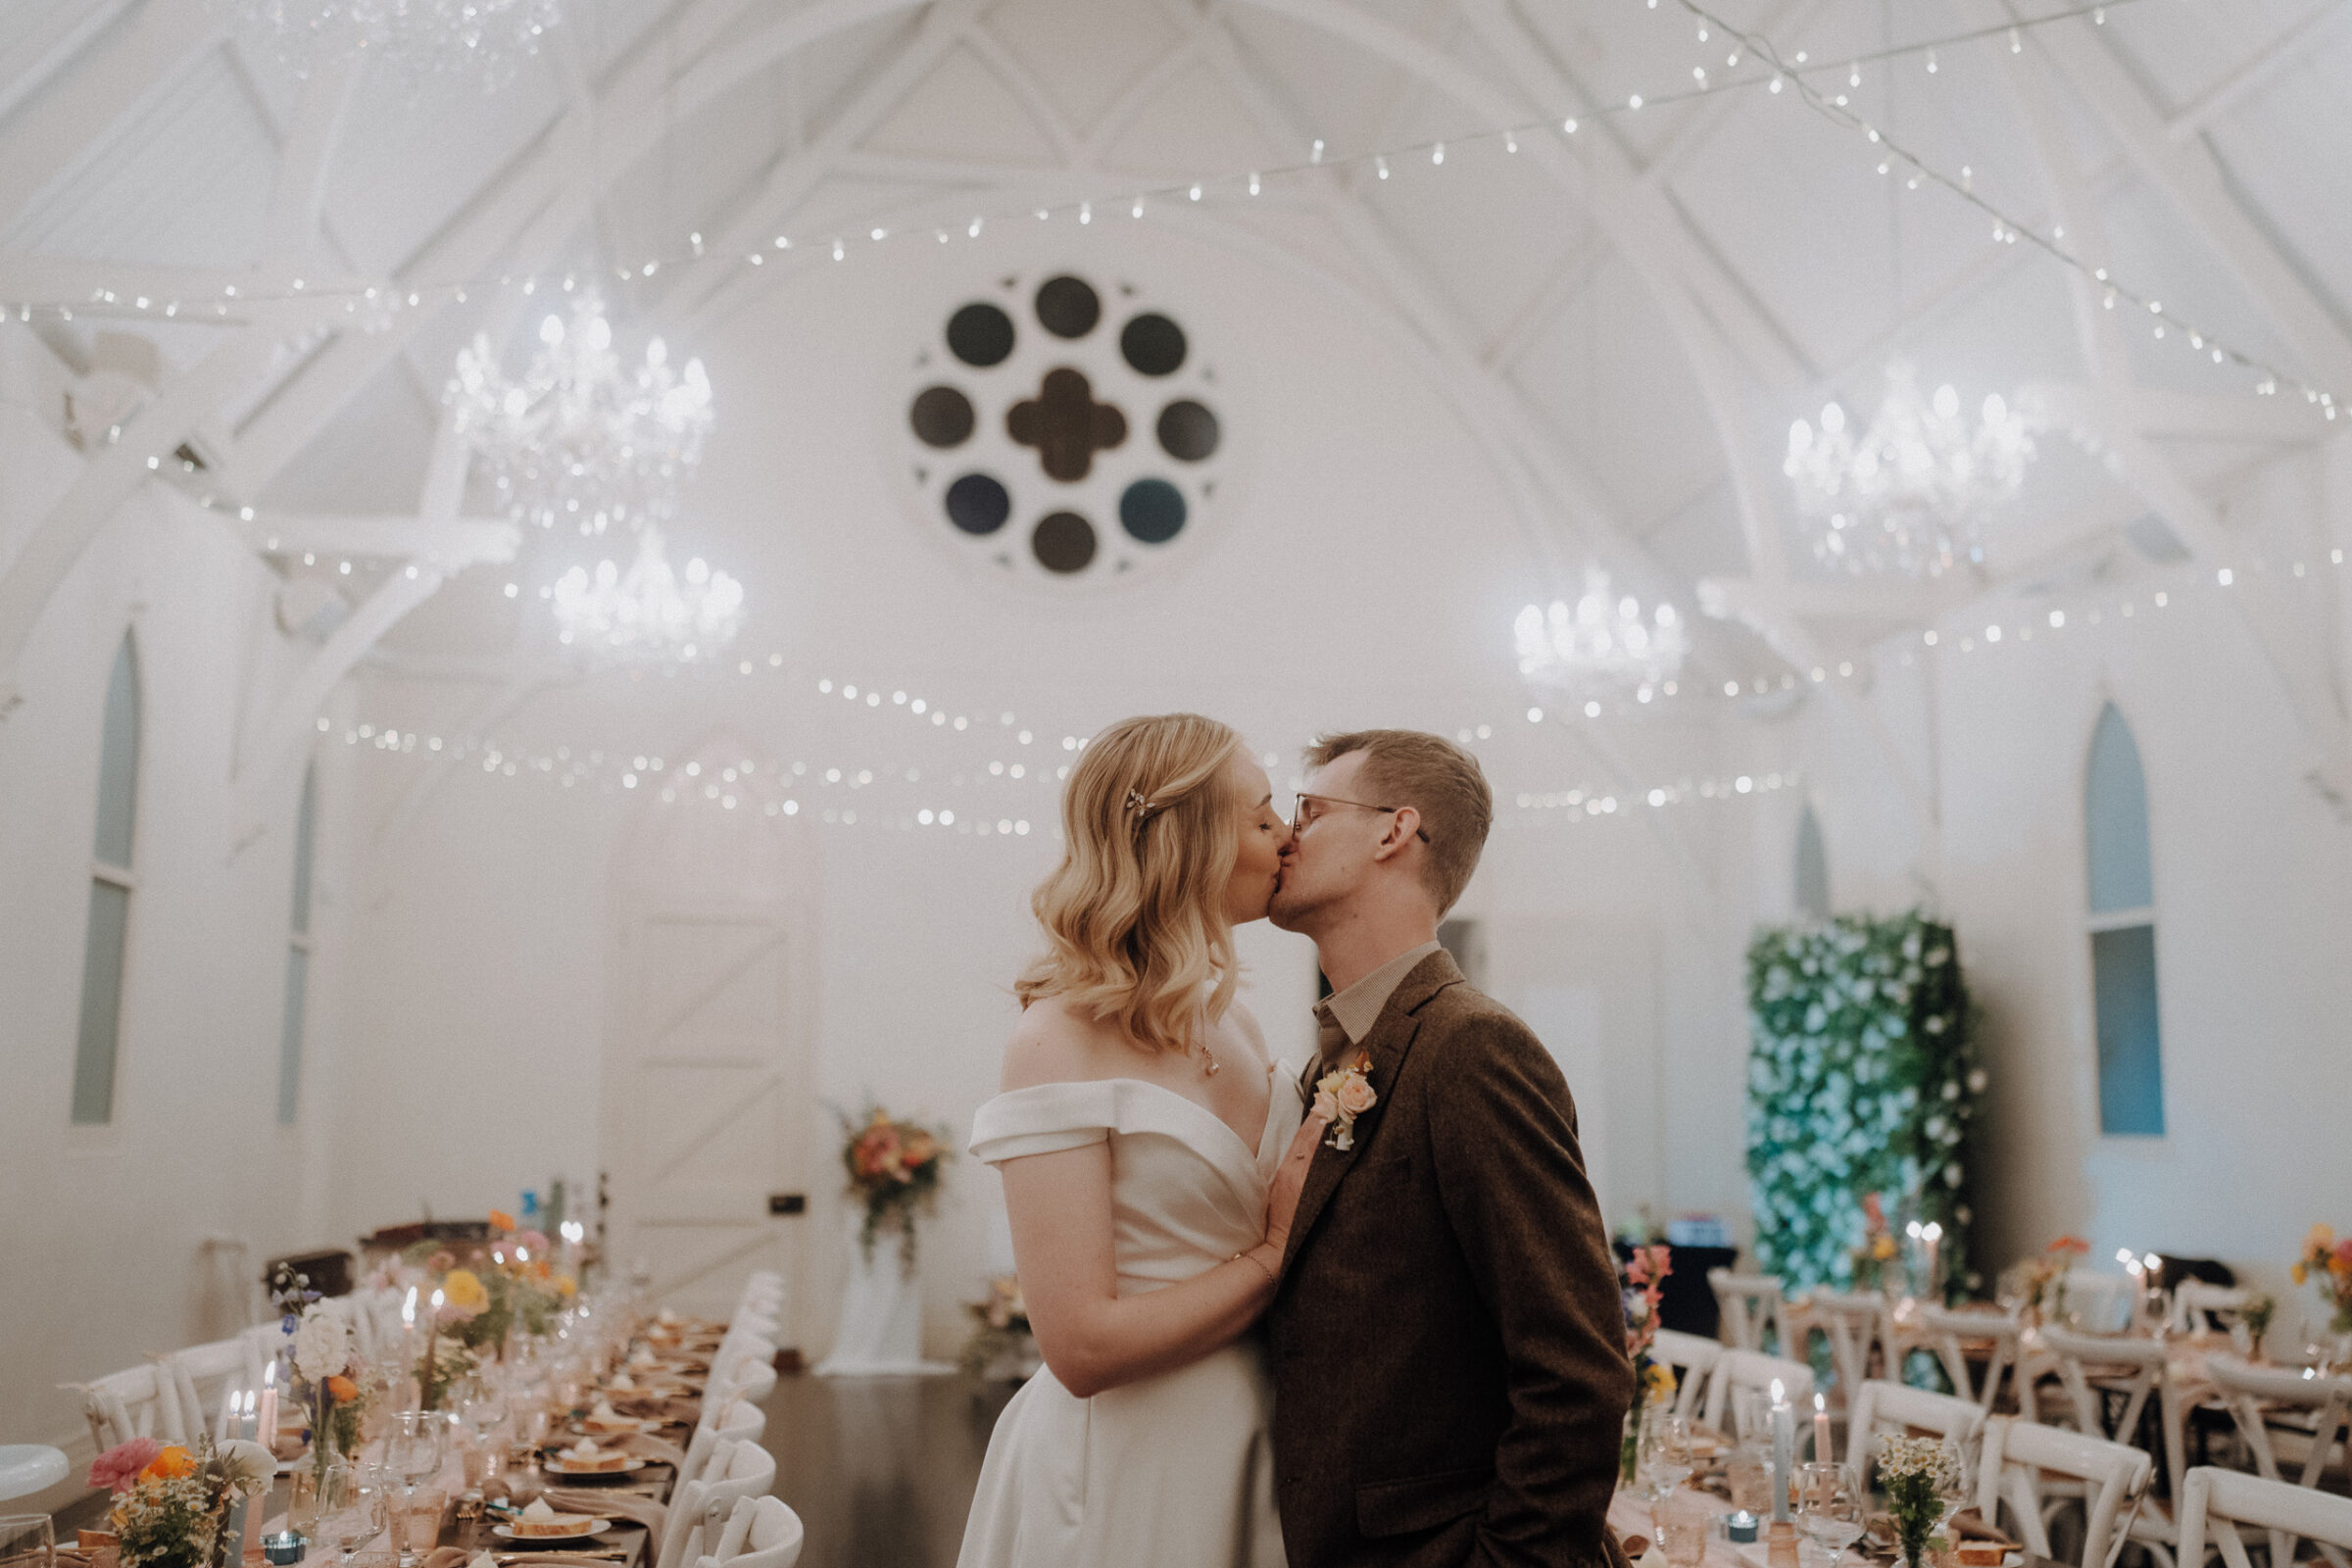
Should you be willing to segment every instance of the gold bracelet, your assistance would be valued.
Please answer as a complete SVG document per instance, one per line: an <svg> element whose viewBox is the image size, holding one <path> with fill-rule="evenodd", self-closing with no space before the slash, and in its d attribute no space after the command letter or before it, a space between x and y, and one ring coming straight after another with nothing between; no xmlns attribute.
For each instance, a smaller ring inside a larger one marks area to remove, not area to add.
<svg viewBox="0 0 2352 1568"><path fill-rule="evenodd" d="M1279 1279L1275 1272L1253 1256L1254 1249L1234 1253L1228 1261L1250 1260L1256 1264L1271 1284L1279 1285Z"/></svg>

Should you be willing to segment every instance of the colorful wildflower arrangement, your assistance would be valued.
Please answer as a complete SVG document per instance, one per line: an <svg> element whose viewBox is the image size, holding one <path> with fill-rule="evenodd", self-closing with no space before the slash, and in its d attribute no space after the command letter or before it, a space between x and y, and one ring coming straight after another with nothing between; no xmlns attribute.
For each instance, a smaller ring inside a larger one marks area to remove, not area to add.
<svg viewBox="0 0 2352 1568"><path fill-rule="evenodd" d="M2338 1241L2330 1226L2316 1223L2306 1239L2297 1260L2290 1267L2290 1274L2295 1284L2314 1283L2330 1312L2330 1332L2340 1335L2352 1334L2352 1235Z"/></svg>
<svg viewBox="0 0 2352 1568"><path fill-rule="evenodd" d="M1955 1450L1940 1439L1887 1434L1881 1437L1878 1472L1896 1529L1904 1562L1916 1568L1926 1563L1929 1538L1942 1516L1942 1498L1957 1492L1962 1484L1960 1460Z"/></svg>
<svg viewBox="0 0 2352 1568"><path fill-rule="evenodd" d="M2024 1260L2003 1273L2000 1288L2001 1298L2015 1300L2029 1322L2061 1324L2065 1321L2067 1281L2071 1271L2090 1250L2086 1240L2064 1234L2052 1241L2038 1257Z"/></svg>
<svg viewBox="0 0 2352 1568"><path fill-rule="evenodd" d="M1646 1404L1671 1401L1677 1385L1672 1367L1653 1361L1649 1353L1659 1326L1658 1315L1664 1280L1672 1274L1671 1249L1663 1245L1636 1245L1621 1271L1621 1293L1627 1351L1637 1375L1635 1398L1625 1423L1621 1453L1621 1478L1630 1485L1638 1465L1642 1424Z"/></svg>
<svg viewBox="0 0 2352 1568"><path fill-rule="evenodd" d="M902 1264L910 1270L915 1256L915 1210L935 1196L950 1152L940 1132L912 1122L896 1121L879 1105L870 1107L861 1121L842 1116L846 1137L842 1155L850 1194L865 1206L859 1242L869 1262L876 1238L885 1229L895 1229L903 1239Z"/></svg>
<svg viewBox="0 0 2352 1568"><path fill-rule="evenodd" d="M232 1507L239 1498L254 1499L269 1492L276 1465L269 1450L258 1443L234 1439L216 1446L207 1438L191 1446L167 1445L153 1438L135 1438L101 1453L89 1469L87 1485L113 1493L116 1499L107 1517L107 1527L117 1538L122 1568L220 1568L235 1545L228 1527Z"/></svg>
<svg viewBox="0 0 2352 1568"><path fill-rule="evenodd" d="M987 1294L981 1300L967 1303L967 1309L978 1322L960 1357L965 1369L976 1376L986 1376L989 1368L1008 1362L1027 1365L1036 1348L1025 1300L1016 1275L1003 1275L990 1280Z"/></svg>

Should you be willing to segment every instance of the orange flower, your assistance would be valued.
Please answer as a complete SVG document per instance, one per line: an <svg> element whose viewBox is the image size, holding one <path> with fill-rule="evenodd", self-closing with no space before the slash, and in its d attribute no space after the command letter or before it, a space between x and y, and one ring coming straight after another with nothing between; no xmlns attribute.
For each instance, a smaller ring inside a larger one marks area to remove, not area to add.
<svg viewBox="0 0 2352 1568"><path fill-rule="evenodd" d="M141 1472L141 1478L149 1480L173 1480L193 1476L197 1467L195 1457L186 1446L171 1446L163 1449Z"/></svg>
<svg viewBox="0 0 2352 1568"><path fill-rule="evenodd" d="M516 1222L512 1215L502 1210L491 1209L487 1218L492 1226L503 1231L514 1231L516 1227Z"/></svg>
<svg viewBox="0 0 2352 1568"><path fill-rule="evenodd" d="M339 1404L356 1400L359 1392L355 1383L346 1376L334 1375L325 1379L325 1388L330 1396Z"/></svg>

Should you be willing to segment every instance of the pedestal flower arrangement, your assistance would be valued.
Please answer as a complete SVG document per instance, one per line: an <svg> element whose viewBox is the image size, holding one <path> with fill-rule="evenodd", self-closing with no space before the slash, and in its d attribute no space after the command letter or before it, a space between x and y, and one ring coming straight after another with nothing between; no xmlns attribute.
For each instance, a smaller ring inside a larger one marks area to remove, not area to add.
<svg viewBox="0 0 2352 1568"><path fill-rule="evenodd" d="M1867 1244L1865 1197L1879 1193L1915 1220L1941 1225L1942 1277L1967 1290L1982 1285L1969 1263L1970 1187L1966 1143L1986 1079L1973 1048L1973 1015L1951 929L1915 911L1894 917L1839 916L1824 924L1758 931L1748 950L1750 1043L1746 1151L1760 1263L1794 1289L1853 1287L1855 1253Z"/></svg>
<svg viewBox="0 0 2352 1568"><path fill-rule="evenodd" d="M935 1197L949 1152L942 1132L908 1121L896 1121L879 1105L870 1107L861 1120L842 1117L846 1136L842 1157L851 1196L862 1202L864 1214L859 1240L865 1258L870 1262L875 1242L885 1229L899 1232L903 1267L912 1270L916 1250L915 1214Z"/></svg>

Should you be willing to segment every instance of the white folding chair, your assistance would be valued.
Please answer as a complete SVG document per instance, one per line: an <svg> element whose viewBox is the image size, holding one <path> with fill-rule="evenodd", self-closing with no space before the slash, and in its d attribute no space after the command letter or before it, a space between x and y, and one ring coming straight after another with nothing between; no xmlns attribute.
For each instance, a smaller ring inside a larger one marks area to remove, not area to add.
<svg viewBox="0 0 2352 1568"><path fill-rule="evenodd" d="M189 1443L194 1437L183 1416L176 1388L168 1366L162 1360L105 1376L85 1385L66 1385L82 1393L84 1409L96 1449L100 1453L135 1437L152 1437L168 1443Z"/></svg>
<svg viewBox="0 0 2352 1568"><path fill-rule="evenodd" d="M760 1495L773 1488L776 1460L756 1443L746 1442L735 1445L724 1473L684 1483L674 1493L665 1522L663 1544L653 1568L689 1568L703 1553L702 1542L717 1539L726 1513L738 1498Z"/></svg>
<svg viewBox="0 0 2352 1568"><path fill-rule="evenodd" d="M1954 1310L1921 1302L1916 1308L1915 1323L1921 1340L1936 1355L1957 1393L1989 1411L1995 1404L2004 1378L2017 1365L2021 1333L2016 1320L2004 1314ZM1976 1381L1965 1349L1973 1343L1990 1347L1981 1385ZM2034 1413L2031 1404L2022 1406L2030 1419Z"/></svg>
<svg viewBox="0 0 2352 1568"><path fill-rule="evenodd" d="M2132 1512L2141 1504L2153 1473L2153 1459L2142 1449L2007 1416L1992 1416L1984 1424L1978 1475L1977 1511L1987 1525L1997 1524L1997 1508L2005 1502L2029 1552L2043 1559L2052 1556L2046 1522L2048 1476L2061 1477L2078 1484L2085 1505L2085 1526L2079 1568L2109 1568L2127 1536L2117 1528L2119 1518L2129 1527Z"/></svg>
<svg viewBox="0 0 2352 1568"><path fill-rule="evenodd" d="M2207 1370L2263 1478L2287 1483L2278 1459L2281 1439L2306 1446L2302 1471L2291 1483L2310 1491L2319 1491L2342 1433L2344 1442L2352 1445L2352 1377L2322 1378L2280 1368L2253 1366L2231 1357L2210 1357ZM2325 1545L2322 1550L2335 1568L2348 1568L2343 1553ZM2273 1562L2284 1565L2286 1544L2282 1537L2274 1544ZM2347 1467L2352 1469L2352 1447L2346 1447Z"/></svg>
<svg viewBox="0 0 2352 1568"><path fill-rule="evenodd" d="M1677 1377L1677 1391L1674 1406L1675 1413L1688 1418L1696 1416L1704 1385L1725 1350L1718 1342L1672 1330L1658 1329L1649 1351L1652 1360L1673 1367Z"/></svg>
<svg viewBox="0 0 2352 1568"><path fill-rule="evenodd" d="M722 1405L705 1404L705 1417L689 1440L686 1460L673 1486L681 1487L686 1480L703 1476L711 1461L711 1456L719 1444L756 1443L764 1435L765 1414L747 1401L735 1400Z"/></svg>
<svg viewBox="0 0 2352 1568"><path fill-rule="evenodd" d="M1972 1400L1917 1389L1885 1380L1866 1380L1859 1385L1849 1405L1846 1469L1858 1495L1867 1495L1881 1436L1925 1433L1958 1444L1965 1453L1976 1446L1986 1419L1985 1412Z"/></svg>
<svg viewBox="0 0 2352 1568"><path fill-rule="evenodd" d="M1748 1351L1764 1351L1767 1331L1783 1357L1793 1350L1787 1324L1787 1303L1781 1282L1772 1276L1738 1274L1726 1268L1709 1269L1707 1279L1719 1304L1719 1333L1732 1348Z"/></svg>
<svg viewBox="0 0 2352 1568"><path fill-rule="evenodd" d="M2292 1559L2292 1542L2299 1537L2317 1542L2332 1561L2340 1562L2352 1544L2352 1498L2315 1492L2278 1481L2212 1467L2188 1470L2180 1510L2180 1562L2200 1568L2209 1540L2219 1550L2226 1568L2251 1568L2237 1525L2244 1524L2271 1532L2273 1568L2286 1568Z"/></svg>
<svg viewBox="0 0 2352 1568"><path fill-rule="evenodd" d="M2250 1291L2241 1287L2227 1287L2192 1278L2182 1280L2173 1291L2169 1324L2175 1333L2188 1334L2228 1329L2230 1322L2234 1322L2250 1298Z"/></svg>
<svg viewBox="0 0 2352 1568"><path fill-rule="evenodd" d="M1809 1298L1810 1311L1829 1336L1838 1387L1834 1397L1851 1409L1857 1389L1868 1379L1871 1350L1881 1337L1885 1302L1878 1295L1817 1292ZM1900 1370L1889 1364L1888 1372L1891 1377Z"/></svg>
<svg viewBox="0 0 2352 1568"><path fill-rule="evenodd" d="M772 1494L739 1499L728 1519L715 1552L699 1558L695 1568L791 1568L800 1558L805 1542L805 1527L796 1512Z"/></svg>
<svg viewBox="0 0 2352 1568"><path fill-rule="evenodd" d="M164 1359L160 1365L172 1384L182 1426L190 1432L208 1432L217 1439L227 1436L228 1394L260 1385L259 1361L249 1341L241 1336L185 1348Z"/></svg>
<svg viewBox="0 0 2352 1568"><path fill-rule="evenodd" d="M2173 1381L2165 1346L2156 1340L2123 1336L2088 1335L2048 1327L2038 1331L2037 1359L2055 1369L2065 1396L2061 1410L2038 1412L2038 1418L2053 1425L2069 1418L2085 1435L2132 1446L2151 1397L2156 1400L2169 1495L2178 1502L2184 1471L2185 1414ZM2178 1538L2175 1519L2160 1499L2152 1498L2132 1518L2129 1538L2168 1564ZM2032 1374L2021 1365L2018 1382L2023 1390ZM2120 1400L2114 1419L2107 1418L2111 1396Z"/></svg>
<svg viewBox="0 0 2352 1568"><path fill-rule="evenodd" d="M1707 1388L1702 1424L1737 1441L1765 1435L1771 1384L1780 1381L1785 1398L1801 1411L1810 1407L1814 1391L1813 1371L1802 1363L1748 1350L1726 1349L1719 1357Z"/></svg>

